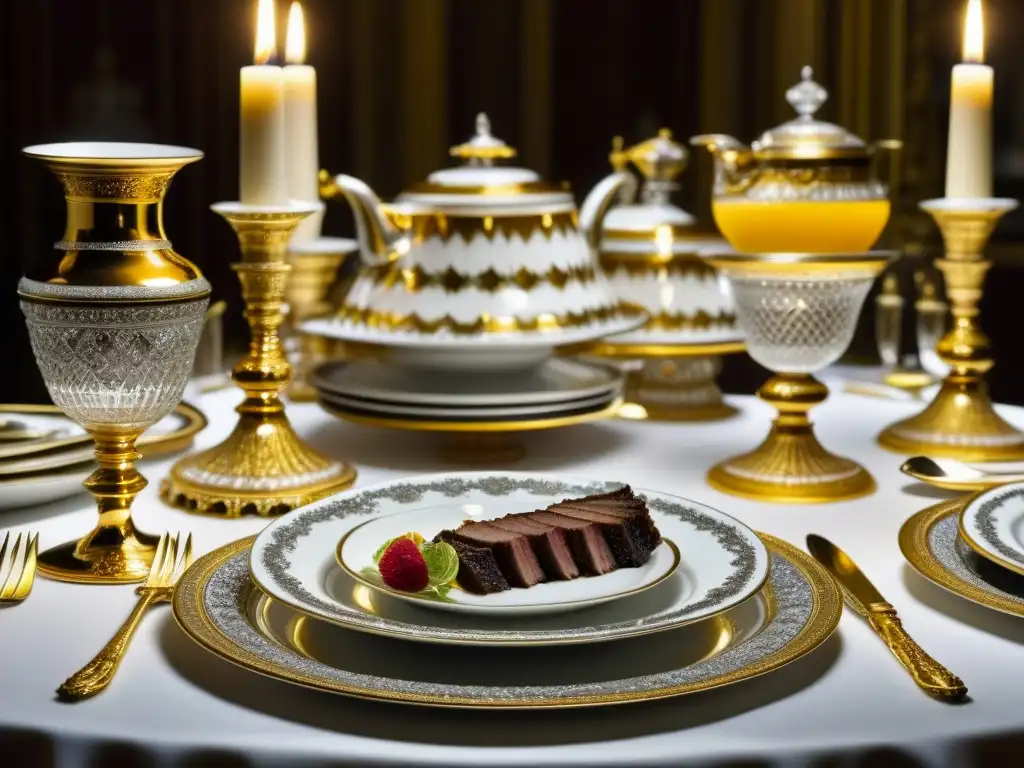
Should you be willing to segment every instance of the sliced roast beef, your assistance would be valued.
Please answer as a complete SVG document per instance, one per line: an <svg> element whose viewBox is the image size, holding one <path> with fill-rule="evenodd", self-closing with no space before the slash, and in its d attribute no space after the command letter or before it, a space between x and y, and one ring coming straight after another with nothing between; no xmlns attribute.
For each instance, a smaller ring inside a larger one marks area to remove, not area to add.
<svg viewBox="0 0 1024 768"><path fill-rule="evenodd" d="M650 536L645 523L639 516L629 516L624 518L604 513L588 505L562 502L549 508L553 512L598 524L619 567L637 567L649 561L653 549Z"/></svg>
<svg viewBox="0 0 1024 768"><path fill-rule="evenodd" d="M616 568L615 559L598 525L593 523L546 510L539 510L526 515L529 519L564 530L567 544L576 564L582 572L597 575L609 572Z"/></svg>
<svg viewBox="0 0 1024 768"><path fill-rule="evenodd" d="M564 530L529 519L525 516L520 514L489 521L493 525L509 531L526 535L541 566L549 580L566 580L576 578L580 573L567 544Z"/></svg>
<svg viewBox="0 0 1024 768"><path fill-rule="evenodd" d="M493 553L489 548L473 546L460 540L453 531L446 530L436 535L434 542L445 541L453 547L458 555L459 565L457 579L458 585L467 591L479 594L485 594L506 591L511 588L501 571Z"/></svg>
<svg viewBox="0 0 1024 768"><path fill-rule="evenodd" d="M518 587L528 587L545 580L545 575L531 546L529 539L525 534L509 531L487 522L473 522L464 523L454 533L461 541L474 546L491 548L502 573L510 585Z"/></svg>

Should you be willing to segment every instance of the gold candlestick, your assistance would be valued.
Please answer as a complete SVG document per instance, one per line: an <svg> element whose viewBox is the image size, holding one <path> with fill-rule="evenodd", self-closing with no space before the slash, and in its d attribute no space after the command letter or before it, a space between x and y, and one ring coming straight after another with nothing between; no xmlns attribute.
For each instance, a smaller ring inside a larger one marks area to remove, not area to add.
<svg viewBox="0 0 1024 768"><path fill-rule="evenodd" d="M308 376L319 364L327 361L331 356L333 341L318 335L302 332L301 325L305 320L328 314L333 309L328 295L341 265L348 255L358 250L358 242L352 239L323 237L289 245L288 260L292 267L285 294L289 305L289 325L294 334L295 349L291 350L296 373L287 390L287 395L292 401L308 402L316 400L316 390L308 382Z"/></svg>
<svg viewBox="0 0 1024 768"><path fill-rule="evenodd" d="M290 381L292 370L285 357L278 331L284 321L285 287L291 267L286 261L288 242L298 222L313 212L312 206L254 206L237 203L217 203L212 209L228 220L239 238L243 262L233 265L241 281L246 317L253 332L248 355L233 369L232 378L245 394L245 399L236 410L241 415L235 429L222 444L178 461L161 485L161 496L169 503L194 511L235 516L247 513L267 515L285 512L351 486L357 473L351 466L327 457L305 444L295 433L288 421L280 394Z"/></svg>
<svg viewBox="0 0 1024 768"><path fill-rule="evenodd" d="M945 257L935 262L944 275L953 318L953 327L937 345L938 356L951 368L932 402L919 414L888 427L877 439L883 447L897 452L955 458L968 461L998 461L1024 458L1024 434L995 413L983 376L993 365L989 340L981 330L977 320L985 275L992 262L984 258L984 248L993 229L1003 215L1017 206L1015 200L990 198L946 198L923 202L921 207L934 217L942 233L946 250Z"/></svg>

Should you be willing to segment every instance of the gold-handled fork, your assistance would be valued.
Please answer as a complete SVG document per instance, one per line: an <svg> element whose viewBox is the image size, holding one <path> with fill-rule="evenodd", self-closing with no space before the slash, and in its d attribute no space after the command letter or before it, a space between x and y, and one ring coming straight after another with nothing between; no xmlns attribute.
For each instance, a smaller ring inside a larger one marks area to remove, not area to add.
<svg viewBox="0 0 1024 768"><path fill-rule="evenodd" d="M0 578L6 568L7 575L0 584L0 604L16 604L27 598L32 588L36 571L36 562L38 543L38 534L29 533L24 535L24 553L19 563L19 554L22 547L23 535L18 533L9 557L7 555L10 538L9 531L0 546Z"/></svg>
<svg viewBox="0 0 1024 768"><path fill-rule="evenodd" d="M182 556L178 557L178 537L165 533L159 539L147 581L136 589L139 599L131 614L113 637L91 661L65 681L57 691L61 697L73 700L88 698L106 689L112 680L127 649L136 628L143 615L152 604L171 600L174 585L181 574L192 562L192 538L190 533L186 539Z"/></svg>

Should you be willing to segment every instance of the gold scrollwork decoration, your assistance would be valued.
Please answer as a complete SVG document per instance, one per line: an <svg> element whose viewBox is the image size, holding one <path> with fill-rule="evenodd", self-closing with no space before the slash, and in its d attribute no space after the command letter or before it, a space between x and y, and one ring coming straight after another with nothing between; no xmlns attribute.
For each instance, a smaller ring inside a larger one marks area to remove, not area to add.
<svg viewBox="0 0 1024 768"><path fill-rule="evenodd" d="M67 171L54 171L63 186L66 198L74 202L105 202L129 201L135 204L158 201L164 196L167 187L177 168L162 172L152 171L140 174L126 173L118 173L104 174L93 171L89 173L82 173Z"/></svg>
<svg viewBox="0 0 1024 768"><path fill-rule="evenodd" d="M454 215L438 212L410 214L389 206L383 206L383 211L397 227L409 233L417 243L433 238L446 242L457 236L468 244L479 236L492 240L499 235L508 240L517 235L525 242L538 233L549 241L555 232L564 236L578 230L578 216L575 210L559 212L512 216L500 216L480 215L470 216Z"/></svg>
<svg viewBox="0 0 1024 768"><path fill-rule="evenodd" d="M593 266L580 266L563 269L553 265L547 272L534 272L523 267L512 273L503 274L492 268L474 275L464 274L450 267L442 272L427 272L420 264L404 268L395 263L367 267L363 274L375 285L390 288L401 285L407 292L414 293L429 288L441 288L448 293L457 293L466 289L474 288L492 293L502 289L515 287L528 292L539 285L550 285L562 291L569 283L589 284L597 280Z"/></svg>
<svg viewBox="0 0 1024 768"><path fill-rule="evenodd" d="M667 276L676 277L692 276L714 279L716 273L713 267L694 254L628 253L600 252L599 263L606 277L612 277L621 270L630 277L647 276L653 275L659 277Z"/></svg>
<svg viewBox="0 0 1024 768"><path fill-rule="evenodd" d="M345 305L339 311L337 317L344 321L374 329L432 334L444 331L459 335L472 335L487 333L549 331L582 326L618 318L630 313L626 307L616 306L604 306L579 312L568 312L562 315L547 313L525 318L484 314L473 320L465 322L459 321L447 314L434 320L426 320L415 313L403 314L356 307Z"/></svg>

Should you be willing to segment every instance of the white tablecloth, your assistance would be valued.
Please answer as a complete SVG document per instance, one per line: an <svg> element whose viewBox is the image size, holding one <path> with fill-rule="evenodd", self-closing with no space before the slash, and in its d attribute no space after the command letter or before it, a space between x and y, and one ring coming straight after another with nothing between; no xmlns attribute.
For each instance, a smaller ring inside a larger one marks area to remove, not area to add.
<svg viewBox="0 0 1024 768"><path fill-rule="evenodd" d="M770 676L714 692L648 704L574 711L502 712L436 710L366 702L309 691L252 674L204 652L179 631L167 606L156 607L144 621L111 688L93 700L71 705L55 700L56 685L99 650L130 610L135 598L131 587L77 586L39 579L27 603L0 611L0 766L279 765L417 764L454 766L659 765L934 766L984 764L1005 752L1024 762L1024 623L949 595L911 572L899 553L896 535L902 520L943 495L912 484L897 471L901 459L874 446L876 432L914 406L838 394L814 412L820 436L829 447L860 459L878 479L879 492L855 502L810 506L769 505L736 499L711 490L702 479L711 463L756 444L766 432L772 409L752 398L733 398L743 413L732 421L689 426L617 421L525 436L528 456L513 468L623 481L703 501L801 547L808 531L827 535L851 554L899 610L909 631L933 654L967 682L972 700L959 706L932 701L920 692L861 618L846 611L837 634L814 654ZM298 431L324 450L356 461L361 486L413 474L455 469L441 461L435 436L375 430L341 423L311 405L288 405ZM150 485L135 504L136 521L147 531L191 530L200 554L261 529L264 520L204 518L168 508L158 500L157 488L172 460L144 465ZM81 534L95 522L89 499L84 495L44 507L2 514L0 527L38 529L44 547ZM232 426L239 395L229 389L198 400L212 423L196 442L199 448L217 443ZM1009 418L1024 427L1024 409L1005 409Z"/></svg>

